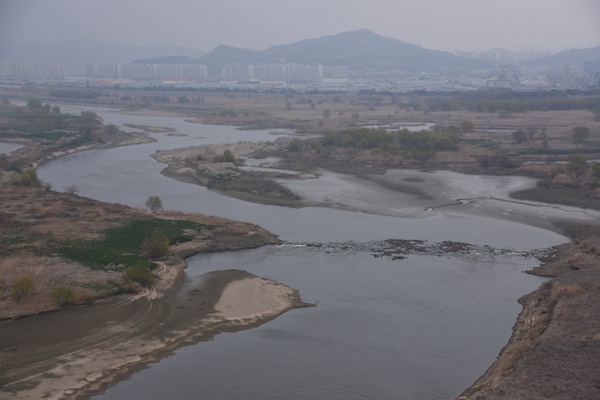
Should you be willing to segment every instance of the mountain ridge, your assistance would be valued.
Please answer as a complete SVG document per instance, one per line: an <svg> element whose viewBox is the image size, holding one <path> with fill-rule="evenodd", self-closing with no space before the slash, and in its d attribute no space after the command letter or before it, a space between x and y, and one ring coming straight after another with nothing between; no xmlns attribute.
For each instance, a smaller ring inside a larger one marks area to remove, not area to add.
<svg viewBox="0 0 600 400"><path fill-rule="evenodd" d="M210 73L214 75L219 74L223 66L228 63L245 63L284 62L306 64L318 64L336 66L346 65L352 70L370 68L378 70L386 70L403 69L413 71L425 70L430 71L446 67L481 68L492 66L489 62L459 57L449 52L424 49L423 47L407 43L400 40L381 36L367 29L354 30L337 34L302 40L289 44L278 45L257 51L222 45L217 47L211 52L198 58L198 62L207 66ZM157 63L164 62L162 58L154 59L136 60L135 63Z"/></svg>
<svg viewBox="0 0 600 400"><path fill-rule="evenodd" d="M546 57L527 63L527 65L536 66L547 66L557 68L563 67L566 65L581 65L586 61L600 61L600 45L595 47L580 49L575 49L575 48L564 50Z"/></svg>

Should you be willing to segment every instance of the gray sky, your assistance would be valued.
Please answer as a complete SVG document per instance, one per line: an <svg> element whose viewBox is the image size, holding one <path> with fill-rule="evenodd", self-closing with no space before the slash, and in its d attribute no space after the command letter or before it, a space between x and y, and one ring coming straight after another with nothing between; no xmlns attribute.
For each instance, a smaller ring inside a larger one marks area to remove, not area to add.
<svg viewBox="0 0 600 400"><path fill-rule="evenodd" d="M431 49L444 50L484 50L500 47L516 50L545 50L554 52L569 48L591 47L600 45L600 0L301 0L178 0L160 1L138 0L0 0L0 41L14 41L21 42L93 39L104 42L134 45L171 43L209 51L219 44L255 49L363 28L368 28L379 34Z"/></svg>

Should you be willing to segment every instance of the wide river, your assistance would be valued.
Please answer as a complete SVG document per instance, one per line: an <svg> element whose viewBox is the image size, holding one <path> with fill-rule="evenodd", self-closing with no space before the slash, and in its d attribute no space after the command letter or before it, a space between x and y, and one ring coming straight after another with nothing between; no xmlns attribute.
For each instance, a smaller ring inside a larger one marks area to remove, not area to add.
<svg viewBox="0 0 600 400"><path fill-rule="evenodd" d="M158 142L110 149L81 152L50 162L39 169L39 177L59 191L74 184L82 196L141 207L149 195L159 195L166 208L215 215L256 223L274 232L288 244L244 251L190 257L185 279L192 283L202 279L203 273L221 269L243 269L260 276L275 279L300 290L305 300L318 303L316 308L294 310L262 326L242 332L219 334L214 340L186 347L93 398L98 399L286 399L450 399L456 397L487 369L510 336L512 324L521 308L516 299L536 289L543 280L521 273L537 264L535 259L511 253L477 252L466 255L414 255L400 261L373 257L370 251L334 246L322 248L306 247L303 242L367 242L391 238L460 241L519 251L543 248L567 241L553 232L502 218L494 218L442 208L434 211L410 212L410 217L385 216L316 207L296 209L249 203L227 197L199 186L175 181L159 174L163 166L149 156L155 151L209 143L276 140L272 131L243 131L230 127L187 123L182 118L122 115L107 109L93 109L108 123L119 125L127 123L176 128L184 136L152 135ZM471 177L451 176L453 189L465 187L466 195L451 198L473 197L474 184L459 185L456 181L473 182ZM536 205L535 216L546 219L564 212L560 209ZM486 185L510 188L514 181L485 177ZM315 181L315 191L323 195L323 186L340 175L332 174ZM388 193L386 207L396 209L402 216L402 196L391 206ZM312 191L305 182L302 191Z"/></svg>

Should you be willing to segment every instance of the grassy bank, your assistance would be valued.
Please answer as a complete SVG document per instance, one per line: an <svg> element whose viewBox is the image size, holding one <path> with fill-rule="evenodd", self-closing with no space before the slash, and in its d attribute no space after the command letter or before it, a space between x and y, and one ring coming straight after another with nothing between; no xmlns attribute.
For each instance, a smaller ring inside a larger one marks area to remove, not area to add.
<svg viewBox="0 0 600 400"><path fill-rule="evenodd" d="M59 246L58 252L64 257L95 269L106 269L107 265L122 266L116 270L122 270L123 266L134 265L142 265L153 268L152 262L141 255L140 250L144 242L153 232L158 230L167 236L171 245L190 241L202 230L215 228L214 226L201 224L190 221L178 220L170 220L155 218L140 218L129 220L119 227L108 229L100 233L101 239L70 242L65 243Z"/></svg>

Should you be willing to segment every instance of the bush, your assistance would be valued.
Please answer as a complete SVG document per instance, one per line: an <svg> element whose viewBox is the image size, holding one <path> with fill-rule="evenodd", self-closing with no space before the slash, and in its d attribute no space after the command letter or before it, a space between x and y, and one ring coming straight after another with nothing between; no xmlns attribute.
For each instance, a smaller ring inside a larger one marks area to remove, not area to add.
<svg viewBox="0 0 600 400"><path fill-rule="evenodd" d="M151 285L154 281L154 277L151 272L147 267L140 265L136 265L134 266L130 266L125 269L124 273L127 280L138 283L143 286L147 286Z"/></svg>
<svg viewBox="0 0 600 400"><path fill-rule="evenodd" d="M600 163L594 162L591 166L593 174L598 178L600 178Z"/></svg>
<svg viewBox="0 0 600 400"><path fill-rule="evenodd" d="M35 170L36 169L30 168L26 170L20 175L20 181L22 185L27 186L36 186L40 185L40 181Z"/></svg>
<svg viewBox="0 0 600 400"><path fill-rule="evenodd" d="M223 154L223 159L224 157L225 162L235 162L235 158L231 150L227 149L226 149Z"/></svg>
<svg viewBox="0 0 600 400"><path fill-rule="evenodd" d="M301 150L302 148L302 143L299 139L295 138L296 139L291 140L289 144L288 145L288 150L293 152L297 152Z"/></svg>
<svg viewBox="0 0 600 400"><path fill-rule="evenodd" d="M150 259L159 259L164 257L168 254L170 242L169 238L160 230L155 229L151 236L145 239L141 247L141 253L142 257Z"/></svg>
<svg viewBox="0 0 600 400"><path fill-rule="evenodd" d="M29 98L27 101L27 105L29 109L38 109L42 108L43 104L42 104L41 100L40 100L36 98Z"/></svg>
<svg viewBox="0 0 600 400"><path fill-rule="evenodd" d="M13 284L11 292L11 297L18 303L26 297L33 294L35 291L35 286L33 280L30 276L25 276L16 280Z"/></svg>
<svg viewBox="0 0 600 400"><path fill-rule="evenodd" d="M74 289L65 285L61 285L54 288L50 293L50 295L55 304L62 306L76 303L76 294Z"/></svg>

